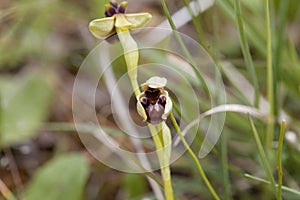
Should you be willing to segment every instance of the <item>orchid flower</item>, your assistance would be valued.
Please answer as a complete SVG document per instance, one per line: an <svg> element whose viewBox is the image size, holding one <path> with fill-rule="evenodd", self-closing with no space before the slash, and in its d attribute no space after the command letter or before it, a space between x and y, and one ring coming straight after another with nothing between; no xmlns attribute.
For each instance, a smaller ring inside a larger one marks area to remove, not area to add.
<svg viewBox="0 0 300 200"><path fill-rule="evenodd" d="M111 3L105 5L105 13L106 17L104 18L94 20L89 23L89 27L90 31L95 37L100 39L104 39L113 35L117 33L121 44L124 50L124 54L128 72L132 86L136 96L140 93L137 80L137 69L139 56L138 47L136 43L130 34L130 29L134 28L138 28L142 27L150 21L152 17L150 13L143 13L125 14L126 9L128 2L124 1L119 4L113 1L109 2Z"/></svg>
<svg viewBox="0 0 300 200"><path fill-rule="evenodd" d="M148 122L152 124L157 124L167 119L168 116L172 109L172 102L167 91L163 89L166 85L167 81L165 78L158 77L154 76L156 77L152 77L144 83L141 87L143 91L140 95L138 95L137 107L138 113L142 116L143 120Z"/></svg>

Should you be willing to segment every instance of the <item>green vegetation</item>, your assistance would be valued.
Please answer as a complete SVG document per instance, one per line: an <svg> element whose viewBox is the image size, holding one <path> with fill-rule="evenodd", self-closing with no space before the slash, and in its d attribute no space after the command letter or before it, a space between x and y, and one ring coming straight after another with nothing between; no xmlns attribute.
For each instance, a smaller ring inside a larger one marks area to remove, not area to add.
<svg viewBox="0 0 300 200"><path fill-rule="evenodd" d="M173 141L178 137L187 139L179 141L179 146L191 145L179 158L170 164L172 186L175 199L210 199L215 198L228 199L300 199L300 193L300 149L300 37L300 0L218 0L209 8L200 7L211 1L205 0L199 5L187 0L143 1L131 0L128 5L128 13L148 12L153 16L149 26L157 27L164 19L173 30L173 36L161 41L158 46L162 48L171 46L183 54L182 59L169 52L140 49L140 54L137 80L139 84L143 83L151 76L166 76L168 83L166 87L173 101L173 111L166 123L170 129ZM143 158L124 153L122 159L113 151L107 151L96 133L103 131L119 149L135 152L150 152L156 150L152 138L137 140L134 134L125 134L126 130L131 130L131 126L121 129L122 120L115 118L114 113L128 110L133 121L140 126L146 126L136 111L135 97L129 95L133 93L128 77L125 58L121 56L112 61L110 77L94 77L101 66L95 60L86 62L90 66L82 83L80 102L75 102L72 98L73 84L85 58L102 41L93 37L87 28L90 21L104 16L104 6L109 0L71 1L22 0L17 2L5 0L0 5L0 199L10 200L21 199L29 200L122 199L161 199L163 183L159 170L145 173L130 173L117 171L99 160L103 158L122 163L130 163L137 169L149 168ZM211 152L203 158L198 158L197 154L202 146L209 145L204 135L208 126L209 118L225 112L226 117L221 136ZM220 88L213 88L218 81L217 69L220 73L225 87L227 108L221 106ZM203 55L179 33L183 33L201 44L208 54ZM145 64L154 61L171 67L173 72L153 69ZM96 79L98 83L95 97L88 94L90 79ZM109 94L116 94L115 85L108 85L117 80L121 82L118 86L122 95L114 100ZM80 113L80 124L74 123L72 102ZM116 54L123 51L118 41L109 41ZM188 15L170 19L182 8L186 8ZM141 46L141 33L133 31L132 38ZM216 67L206 72L205 66L213 62ZM181 19L189 19L180 27L175 26ZM88 103L91 98L95 99L95 107L91 107ZM190 93L185 80L189 83L195 94ZM97 121L90 120L95 111ZM211 97L218 102L212 106ZM98 157L92 148L99 150ZM104 57L109 50L100 53ZM158 163L150 159L149 164ZM114 111L111 105L117 106ZM199 125L197 129L192 123ZM172 151L178 148L174 145Z"/></svg>

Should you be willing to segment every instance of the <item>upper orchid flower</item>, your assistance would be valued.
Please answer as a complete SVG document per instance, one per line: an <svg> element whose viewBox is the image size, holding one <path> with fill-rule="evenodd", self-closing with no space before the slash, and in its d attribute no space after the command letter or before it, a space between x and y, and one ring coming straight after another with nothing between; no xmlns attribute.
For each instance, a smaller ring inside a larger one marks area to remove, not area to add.
<svg viewBox="0 0 300 200"><path fill-rule="evenodd" d="M135 94L137 97L140 93L139 86L137 80L137 70L139 55L138 46L134 39L130 36L130 28L138 28L143 26L151 20L152 16L148 13L125 14L126 7L128 3L125 1L119 4L111 0L110 4L105 4L105 12L106 18L96 19L90 22L89 27L92 34L97 38L104 39L117 33L120 42L122 46L124 51L124 55L127 66L127 71Z"/></svg>
<svg viewBox="0 0 300 200"><path fill-rule="evenodd" d="M143 26L148 23L151 19L152 18L151 14L147 13L143 13L125 14L126 9L128 2L124 1L119 4L113 1L109 2L111 3L105 5L105 12L106 18L96 19L90 22L89 27L90 30L93 35L98 38L103 39L115 34L117 30L117 32L119 32L126 31L132 28L138 28Z"/></svg>

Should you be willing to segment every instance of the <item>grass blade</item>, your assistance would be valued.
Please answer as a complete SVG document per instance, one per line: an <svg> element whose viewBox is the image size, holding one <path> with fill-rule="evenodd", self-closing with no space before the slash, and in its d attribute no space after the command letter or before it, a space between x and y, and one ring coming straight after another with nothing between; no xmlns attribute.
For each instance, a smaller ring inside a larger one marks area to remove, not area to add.
<svg viewBox="0 0 300 200"><path fill-rule="evenodd" d="M250 52L249 47L246 36L244 28L244 24L241 10L240 1L238 0L234 0L235 15L237 27L238 27L238 31L241 45L241 47L244 57L247 68L250 76L251 76L253 85L254 87L254 103L255 107L258 107L259 101L259 89L258 82L252 58Z"/></svg>
<svg viewBox="0 0 300 200"><path fill-rule="evenodd" d="M231 187L229 177L229 171L228 160L227 153L228 155L227 142L227 135L223 133L221 136L221 156L221 160L222 174L223 178L224 192L224 198L225 200L229 200L232 199L231 196Z"/></svg>
<svg viewBox="0 0 300 200"><path fill-rule="evenodd" d="M249 22L251 21L245 21L245 33L246 33L249 40L257 51L263 56L267 55L266 54L265 46L263 45L265 41L264 35L260 34L261 31L257 29L254 25ZM234 11L234 10L230 2L232 1L224 0L216 0L217 5L218 5L225 14L233 21L235 20Z"/></svg>
<svg viewBox="0 0 300 200"><path fill-rule="evenodd" d="M186 141L179 127L173 114L174 113L170 113L170 118L177 132L181 139L181 140L188 152L191 156L195 162L199 171L200 174L208 188L215 199L217 200L221 199L219 197L212 186L211 185L207 177L204 172L202 167L197 157L193 151L191 149L189 145Z"/></svg>
<svg viewBox="0 0 300 200"><path fill-rule="evenodd" d="M270 181L268 181L264 179L250 175L251 174L245 174L244 176L247 178L255 180L263 183L270 184ZM282 186L282 190L286 192L288 192L299 196L300 198L300 191L298 191L289 187L285 186ZM275 186L278 187L277 183Z"/></svg>
<svg viewBox="0 0 300 200"><path fill-rule="evenodd" d="M201 84L203 86L206 93L209 94L209 90L207 85L202 75L199 70L198 70L194 61L184 42L181 37L177 31L175 24L173 21L169 11L166 4L165 0L161 0L161 3L165 14L167 18L175 36L184 54L187 58L191 65L194 71L194 72Z"/></svg>
<svg viewBox="0 0 300 200"><path fill-rule="evenodd" d="M279 10L279 24L277 28L278 31L276 37L276 47L274 53L274 69L273 76L275 80L279 80L276 78L279 78L281 73L280 64L281 60L281 56L283 48L284 34L285 26L287 18L287 14L289 2L289 0L284 0L286 1L280 1ZM274 84L274 97L275 95L274 102L274 106L275 104L274 111L274 115L277 116L278 116L279 113L278 108L279 110L278 104L277 97L278 99L277 92L277 81L275 81Z"/></svg>
<svg viewBox="0 0 300 200"><path fill-rule="evenodd" d="M251 125L252 131L258 150L263 166L264 169L267 176L271 183L271 184L274 194L276 194L276 187L274 177L273 177L271 169L269 164L265 153L260 139L257 131L254 124L252 119L250 115L248 113L248 118Z"/></svg>
<svg viewBox="0 0 300 200"><path fill-rule="evenodd" d="M270 21L269 4L269 0L265 0L265 9L266 29L266 35L267 41L266 45L267 49L267 92L268 100L270 105L268 118L268 122L266 140L266 146L268 151L271 149L274 135L274 112L275 108L274 103L274 83L273 74L272 57L271 28Z"/></svg>
<svg viewBox="0 0 300 200"><path fill-rule="evenodd" d="M282 183L283 172L282 169L282 149L284 137L285 131L285 126L286 122L283 120L282 119L281 126L281 127L278 145L278 163L278 185L277 196L277 200L281 200Z"/></svg>

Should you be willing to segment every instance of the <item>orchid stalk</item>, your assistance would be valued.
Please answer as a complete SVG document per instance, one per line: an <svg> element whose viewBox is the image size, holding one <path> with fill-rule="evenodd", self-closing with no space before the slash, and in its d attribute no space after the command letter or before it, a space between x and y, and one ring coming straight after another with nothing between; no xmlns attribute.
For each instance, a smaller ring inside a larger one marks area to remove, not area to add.
<svg viewBox="0 0 300 200"><path fill-rule="evenodd" d="M166 199L169 200L173 200L173 192L171 178L170 164L171 148L171 142L172 142L170 130L169 128L164 121L156 125L149 124L148 126L152 135L153 140L155 144L160 165L161 169L161 173L164 187L164 191Z"/></svg>
<svg viewBox="0 0 300 200"><path fill-rule="evenodd" d="M163 89L167 81L165 78L155 77L150 78L146 83L142 85L143 92L141 94L137 78L137 71L139 55L138 45L131 36L130 29L142 27L153 17L148 13L125 14L126 7L128 3L124 1L119 4L111 0L110 4L105 5L105 12L106 18L96 19L90 22L89 29L94 36L100 39L104 39L115 34L117 34L124 52L125 62L126 62L128 75L130 79L133 90L137 100L137 109L139 113L148 124L156 149L158 158L160 164L165 196L166 200L174 200L171 179L170 167L171 145L172 140L169 127L166 125L165 121L172 108L172 102L169 97L168 92Z"/></svg>
<svg viewBox="0 0 300 200"><path fill-rule="evenodd" d="M138 112L144 121L148 122L148 126L150 130L152 137L156 147L157 155L159 160L163 182L164 188L165 196L167 200L174 200L171 179L170 165L171 149L171 145L172 141L171 134L170 130L165 121L172 110L172 102L167 91L163 89L166 85L167 81L165 78L157 77L151 77L147 82L142 85L143 92L137 96L137 108Z"/></svg>

